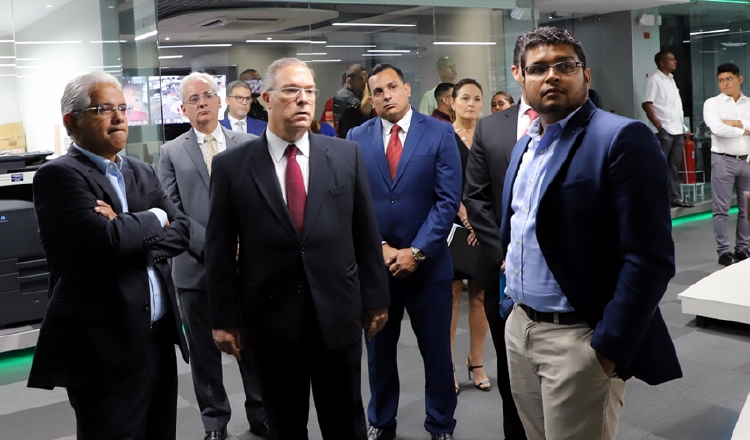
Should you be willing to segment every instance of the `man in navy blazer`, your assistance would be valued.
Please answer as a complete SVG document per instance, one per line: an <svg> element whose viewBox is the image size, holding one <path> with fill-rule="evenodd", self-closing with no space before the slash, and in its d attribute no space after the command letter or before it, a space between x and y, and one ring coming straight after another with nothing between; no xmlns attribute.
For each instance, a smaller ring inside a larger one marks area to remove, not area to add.
<svg viewBox="0 0 750 440"><path fill-rule="evenodd" d="M388 64L378 64L369 73L368 85L371 91L371 101L379 116L350 131L346 137L360 144L368 174L382 241L384 264L389 269L390 297L389 320L381 332L367 343L371 398L368 408L369 429L368 440L395 439L399 389L397 362L397 347L403 314L407 310L424 360L426 381L426 415L425 427L433 439L451 439L455 424L453 416L456 404L450 348L450 329L452 298L451 285L453 269L447 241L447 237L459 208L462 174L460 158L453 131L449 125L414 111L409 104L410 88L399 69Z"/></svg>
<svg viewBox="0 0 750 440"><path fill-rule="evenodd" d="M237 132L244 132L260 136L267 127L267 122L249 117L248 115L252 100L251 90L248 84L243 81L233 81L228 86L226 99L228 110L225 118L219 121L222 126L229 130Z"/></svg>
<svg viewBox="0 0 750 440"><path fill-rule="evenodd" d="M655 137L646 124L598 110L587 97L591 77L581 44L567 31L545 26L524 34L521 54L522 84L530 105L540 115L514 147L505 181L502 204L501 243L506 252L504 267L507 278L506 294L516 303L507 321L505 334L512 390L528 439L615 439L619 414L625 393L625 380L633 376L653 385L681 377L679 362L658 305L675 270L668 191L668 166Z"/></svg>

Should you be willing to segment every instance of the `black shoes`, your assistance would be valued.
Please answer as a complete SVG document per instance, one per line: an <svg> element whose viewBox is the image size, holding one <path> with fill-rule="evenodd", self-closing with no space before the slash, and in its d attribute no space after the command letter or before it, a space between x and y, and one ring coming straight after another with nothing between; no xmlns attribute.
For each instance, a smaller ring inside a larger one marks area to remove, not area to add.
<svg viewBox="0 0 750 440"><path fill-rule="evenodd" d="M443 433L439 434L431 433L431 440L454 440L454 438L452 434L447 433Z"/></svg>
<svg viewBox="0 0 750 440"><path fill-rule="evenodd" d="M719 256L718 264L725 266L729 266L740 261L737 257L730 252L726 252ZM743 259L748 257L748 251L741 251L744 256Z"/></svg>
<svg viewBox="0 0 750 440"><path fill-rule="evenodd" d="M671 203L671 207L687 208L691 208L695 206L694 204L681 200L673 200Z"/></svg>
<svg viewBox="0 0 750 440"><path fill-rule="evenodd" d="M735 251L734 256L737 260L742 261L746 259L750 258L750 250L744 250L740 251Z"/></svg>
<svg viewBox="0 0 750 440"><path fill-rule="evenodd" d="M396 435L396 428L395 426L383 428L382 429L371 425L368 429L367 434L367 440L390 440L395 439Z"/></svg>
<svg viewBox="0 0 750 440"><path fill-rule="evenodd" d="M250 427L249 431L257 436L263 437L264 438L268 438L269 431L268 429L267 420L256 422L250 422Z"/></svg>
<svg viewBox="0 0 750 440"><path fill-rule="evenodd" d="M204 440L225 440L227 437L227 431L225 430L221 430L217 431L208 431L205 433Z"/></svg>

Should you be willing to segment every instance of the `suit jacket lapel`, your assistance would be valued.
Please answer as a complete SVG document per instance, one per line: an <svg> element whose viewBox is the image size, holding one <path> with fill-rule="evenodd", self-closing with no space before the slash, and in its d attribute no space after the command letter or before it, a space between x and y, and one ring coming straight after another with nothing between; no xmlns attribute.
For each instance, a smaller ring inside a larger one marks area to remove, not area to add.
<svg viewBox="0 0 750 440"><path fill-rule="evenodd" d="M506 161L509 162L512 154L513 148L517 141L518 121L519 105L514 105L511 111L504 113L505 118L503 120L505 126L501 129L502 143Z"/></svg>
<svg viewBox="0 0 750 440"><path fill-rule="evenodd" d="M393 186L397 185L397 184L404 172L404 170L415 150L424 131L424 126L425 116L413 110L409 131L407 134L401 157L399 161L396 177L393 182Z"/></svg>
<svg viewBox="0 0 750 440"><path fill-rule="evenodd" d="M318 142L318 135L310 134L309 165L309 177L302 242L305 241L313 228L319 212L327 195L328 184L330 175L327 154L328 148L320 142Z"/></svg>
<svg viewBox="0 0 750 440"><path fill-rule="evenodd" d="M75 159L85 167L86 167L93 179L99 186L110 198L110 204L115 213L122 213L123 209L116 192L107 178L96 165L95 163L71 145L67 153L67 154Z"/></svg>
<svg viewBox="0 0 750 440"><path fill-rule="evenodd" d="M287 206L284 201L273 161L268 149L267 139L265 133L258 141L253 143L248 170L259 191L271 209L272 212L284 229L294 238L300 239L293 224Z"/></svg>
<svg viewBox="0 0 750 440"><path fill-rule="evenodd" d="M192 128L188 132L183 135L183 147L186 151L188 155L195 165L207 188L209 187L210 179L203 154L198 144L197 136Z"/></svg>
<svg viewBox="0 0 750 440"><path fill-rule="evenodd" d="M392 181L385 153L385 145L383 145L383 133L382 135L383 128L381 119L377 117L377 121L368 128L368 137L372 147L370 151L374 154L377 165L386 184L391 188Z"/></svg>

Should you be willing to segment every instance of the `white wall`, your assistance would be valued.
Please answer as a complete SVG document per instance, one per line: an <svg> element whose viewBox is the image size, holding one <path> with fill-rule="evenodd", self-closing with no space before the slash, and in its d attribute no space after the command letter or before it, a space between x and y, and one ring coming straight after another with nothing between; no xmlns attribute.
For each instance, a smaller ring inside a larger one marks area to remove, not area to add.
<svg viewBox="0 0 750 440"><path fill-rule="evenodd" d="M632 36L632 47L631 54L633 62L632 72L633 72L632 82L634 89L633 97L636 114L635 118L640 120L652 127L641 107L644 86L646 81L647 75L655 72L656 68L654 61L654 55L659 52L661 48L659 26L639 26L637 23L637 16L643 13L646 13L658 15L658 9L649 10L633 11L630 12L633 31ZM650 38L646 39L643 32L650 32Z"/></svg>

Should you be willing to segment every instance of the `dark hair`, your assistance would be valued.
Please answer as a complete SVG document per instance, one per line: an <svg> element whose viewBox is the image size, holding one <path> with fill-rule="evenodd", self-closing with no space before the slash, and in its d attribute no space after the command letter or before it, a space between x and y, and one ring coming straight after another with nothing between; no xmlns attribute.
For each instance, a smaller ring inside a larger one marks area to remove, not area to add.
<svg viewBox="0 0 750 440"><path fill-rule="evenodd" d="M439 102L445 95L446 93L450 91L454 88L454 84L453 83L445 82L446 83L441 83L437 85L434 91L434 94L435 100Z"/></svg>
<svg viewBox="0 0 750 440"><path fill-rule="evenodd" d="M480 91L481 94L482 92L482 88L479 82L478 82L474 79L468 78L464 78L466 79L462 79L456 83L453 89L452 96L454 99L457 98L459 90L464 86L468 84L472 84L478 87Z"/></svg>
<svg viewBox="0 0 750 440"><path fill-rule="evenodd" d="M520 67L521 63L520 59L520 55L522 51L523 47L524 40L523 39L523 34L517 38L514 48L513 55L513 64L518 67Z"/></svg>
<svg viewBox="0 0 750 440"><path fill-rule="evenodd" d="M497 91L491 98L491 102L497 95L501 95L506 98L506 99L512 106L514 103L514 98L506 91Z"/></svg>
<svg viewBox="0 0 750 440"><path fill-rule="evenodd" d="M391 69L395 71L403 83L405 83L405 80L402 71L398 68L390 64L386 63L379 63L372 68L368 73L368 82L369 78L385 70Z"/></svg>
<svg viewBox="0 0 750 440"><path fill-rule="evenodd" d="M525 32L519 39L521 40L520 67L524 69L526 61L526 52L534 47L552 45L564 45L572 47L576 55L583 64L585 69L586 63L586 57L581 44L571 33L564 29L548 26L544 26Z"/></svg>
<svg viewBox="0 0 750 440"><path fill-rule="evenodd" d="M659 68L662 60L669 54L673 53L667 50L660 50L659 52L655 54L654 59L657 68Z"/></svg>
<svg viewBox="0 0 750 440"><path fill-rule="evenodd" d="M723 73L731 73L736 76L740 76L740 70L738 66L732 63L726 63L719 65L717 68L717 76Z"/></svg>
<svg viewBox="0 0 750 440"><path fill-rule="evenodd" d="M247 89L248 91L252 91L251 90L248 84L243 81L235 80L237 81L233 81L228 84L226 90L227 94L232 94L234 89L238 87Z"/></svg>
<svg viewBox="0 0 750 440"><path fill-rule="evenodd" d="M345 79L349 79L354 78L357 74L361 75L361 72L366 70L362 65L358 64L354 64L347 68L347 69L345 73Z"/></svg>

